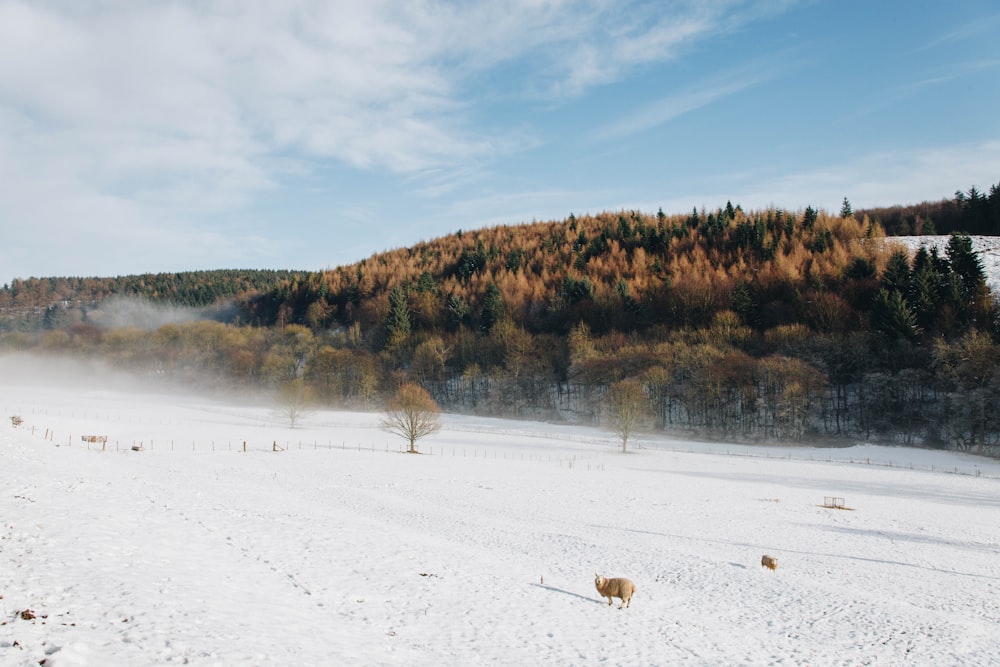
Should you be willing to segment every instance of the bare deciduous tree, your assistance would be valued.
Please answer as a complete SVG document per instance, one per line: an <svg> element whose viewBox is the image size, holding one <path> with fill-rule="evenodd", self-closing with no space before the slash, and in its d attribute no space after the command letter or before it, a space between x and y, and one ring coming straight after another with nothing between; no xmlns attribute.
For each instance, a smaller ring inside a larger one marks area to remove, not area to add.
<svg viewBox="0 0 1000 667"><path fill-rule="evenodd" d="M406 383L401 386L395 395L389 402L381 424L382 428L409 441L409 453L417 453L416 440L440 430L440 409L428 392L421 386L411 383Z"/></svg>
<svg viewBox="0 0 1000 667"><path fill-rule="evenodd" d="M282 385L276 396L276 410L283 417L288 419L290 427L294 428L301 419L310 413L315 403L313 390L300 377Z"/></svg>
<svg viewBox="0 0 1000 667"><path fill-rule="evenodd" d="M630 436L642 425L648 413L648 402L644 387L638 380L628 379L614 383L609 389L611 420L615 432L621 439L623 452L627 452L627 444Z"/></svg>

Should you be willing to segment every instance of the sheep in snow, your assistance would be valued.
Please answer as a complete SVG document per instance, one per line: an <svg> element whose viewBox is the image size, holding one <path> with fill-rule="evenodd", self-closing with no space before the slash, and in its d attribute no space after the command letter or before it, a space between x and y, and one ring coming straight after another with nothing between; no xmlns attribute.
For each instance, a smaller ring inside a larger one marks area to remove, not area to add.
<svg viewBox="0 0 1000 667"><path fill-rule="evenodd" d="M618 608L629 607L631 598L636 590L635 584L630 580L626 578L608 578L602 575L595 573L595 587L600 594L608 599L608 605L612 605L614 597L620 598L622 602Z"/></svg>
<svg viewBox="0 0 1000 667"><path fill-rule="evenodd" d="M766 567L773 571L777 569L778 563L778 558L770 556L766 554L762 556L761 563L762 567Z"/></svg>

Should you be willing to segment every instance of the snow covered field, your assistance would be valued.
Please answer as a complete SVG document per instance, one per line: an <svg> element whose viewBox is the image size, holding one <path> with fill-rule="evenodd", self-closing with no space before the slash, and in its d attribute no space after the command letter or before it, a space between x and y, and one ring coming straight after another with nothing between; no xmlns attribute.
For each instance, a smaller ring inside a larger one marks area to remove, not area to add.
<svg viewBox="0 0 1000 667"><path fill-rule="evenodd" d="M315 412L292 431L269 408L65 379L57 384L0 361L0 665L335 665L1000 665L1000 463L948 453L866 447L845 449L753 448L646 438L642 448L623 456L610 433L580 427L445 416L443 431L419 443L423 456L397 453L404 444L378 429L379 414ZM593 588L594 572L631 577L638 587L630 609L609 608ZM81 435L108 435L108 451L81 441ZM780 559L775 573L759 566L765 552ZM848 509L824 509L825 497L842 497Z"/></svg>

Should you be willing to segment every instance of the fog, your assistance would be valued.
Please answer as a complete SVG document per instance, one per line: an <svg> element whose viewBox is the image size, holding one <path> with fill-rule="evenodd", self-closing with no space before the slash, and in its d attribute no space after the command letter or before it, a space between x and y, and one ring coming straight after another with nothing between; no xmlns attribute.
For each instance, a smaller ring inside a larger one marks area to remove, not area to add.
<svg viewBox="0 0 1000 667"><path fill-rule="evenodd" d="M225 304L199 308L176 305L156 303L140 297L130 296L126 297L113 297L103 301L97 306L87 311L87 320L92 324L109 329L131 327L146 330L154 330L168 324L178 324L186 322L201 320L230 321L235 315L237 310L233 304Z"/></svg>
<svg viewBox="0 0 1000 667"><path fill-rule="evenodd" d="M101 360L69 355L38 355L30 353L0 353L0 385L23 387L27 391L68 391L82 395L94 392L108 392L162 399L164 403L170 404L179 396L252 405L275 405L275 399L272 393L262 388L248 386L235 388L216 377L194 370L188 370L181 376L156 371L144 372L117 369Z"/></svg>

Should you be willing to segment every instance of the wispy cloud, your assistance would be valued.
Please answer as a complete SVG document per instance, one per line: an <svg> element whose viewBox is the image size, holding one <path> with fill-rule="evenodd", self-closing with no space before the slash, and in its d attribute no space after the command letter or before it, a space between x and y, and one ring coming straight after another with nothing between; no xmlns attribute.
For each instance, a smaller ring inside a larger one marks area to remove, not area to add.
<svg viewBox="0 0 1000 667"><path fill-rule="evenodd" d="M763 83L781 76L789 71L791 66L776 59L766 59L752 62L714 76L698 85L667 95L647 104L637 112L626 116L597 132L595 138L602 141L619 138L648 130L668 122L676 118Z"/></svg>
<svg viewBox="0 0 1000 667"><path fill-rule="evenodd" d="M929 88L946 85L962 79L979 75L983 72L1000 68L1000 59L988 59L975 61L951 63L946 67L937 68L923 77L885 88L877 99L859 104L843 116L842 121L853 121L899 105L906 100Z"/></svg>
<svg viewBox="0 0 1000 667"><path fill-rule="evenodd" d="M673 59L682 48L752 19L747 2L611 2L607 0L504 0L492 3L299 0L277 3L214 1L65 3L54 0L0 2L0 218L28 223L82 250L103 234L125 253L140 253L151 235L188 234L211 223L213 216L247 207L263 192L283 186L289 174L306 173L325 163L407 177L438 173L430 182L413 181L429 197L446 193L495 158L537 143L518 122L484 121L491 94L543 96L557 103L632 74L636 68ZM263 244L250 241L241 249L219 247L218 251L257 257ZM220 236L199 241L218 244Z"/></svg>
<svg viewBox="0 0 1000 667"><path fill-rule="evenodd" d="M985 35L994 35L1000 27L1000 13L986 16L977 17L975 21L970 21L946 30L936 38L916 48L913 52L917 52L949 45Z"/></svg>

